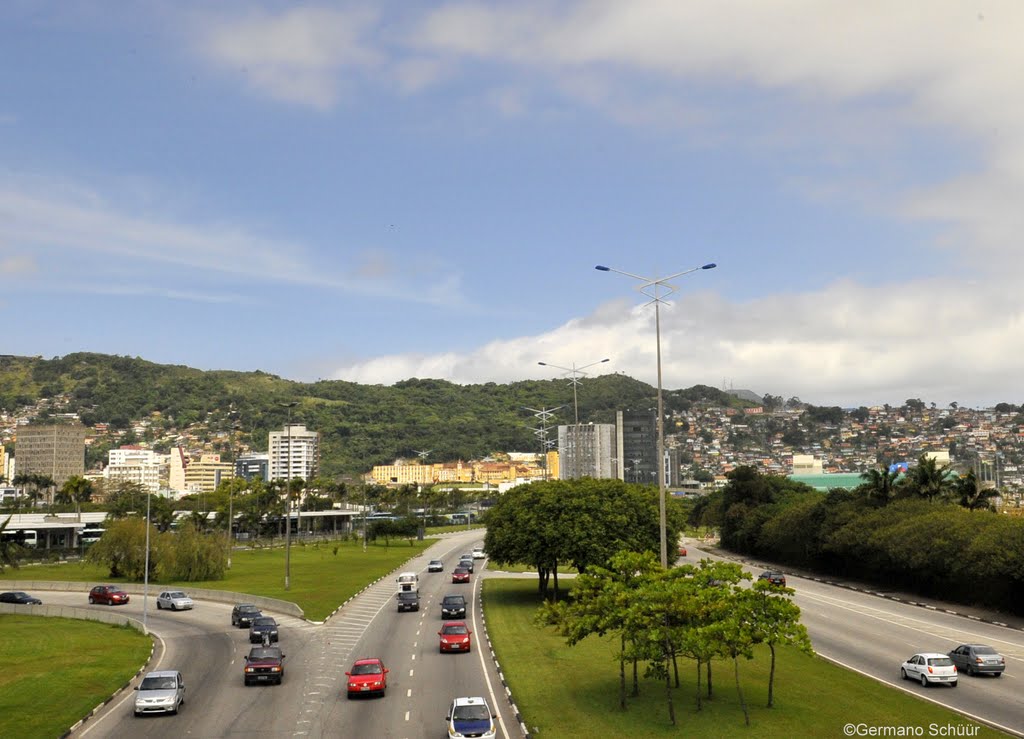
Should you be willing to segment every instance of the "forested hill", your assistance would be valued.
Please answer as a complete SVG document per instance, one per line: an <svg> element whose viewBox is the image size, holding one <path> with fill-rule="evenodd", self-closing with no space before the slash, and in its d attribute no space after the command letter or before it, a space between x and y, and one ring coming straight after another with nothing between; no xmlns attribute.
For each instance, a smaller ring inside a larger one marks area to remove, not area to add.
<svg viewBox="0 0 1024 739"><path fill-rule="evenodd" d="M220 450L231 456L232 429L253 449L265 450L268 430L284 425L288 412L282 404L296 401L291 420L323 433L323 473L330 475L362 473L375 464L387 464L399 457L413 457L416 450L430 450L428 461L480 458L494 452L538 450L532 427L538 425L529 409L561 407L552 424L573 422L573 393L567 379L462 385L434 379L409 379L391 386L358 384L344 381L295 382L262 372L204 371L178 365L161 365L135 358L88 353L78 353L52 359L0 356L0 409L9 414L39 413L37 421L53 414L76 412L88 427L101 422L127 432L89 451L93 458L105 448L129 441L146 441L159 450L166 450L180 433L202 440L220 440ZM623 375L613 374L584 379L578 390L580 422L614 422L615 410L655 408L656 389ZM698 401L737 408L744 403L717 389L699 385L688 389L664 391L666 410L683 409ZM140 440L128 431L137 421L152 422Z"/></svg>

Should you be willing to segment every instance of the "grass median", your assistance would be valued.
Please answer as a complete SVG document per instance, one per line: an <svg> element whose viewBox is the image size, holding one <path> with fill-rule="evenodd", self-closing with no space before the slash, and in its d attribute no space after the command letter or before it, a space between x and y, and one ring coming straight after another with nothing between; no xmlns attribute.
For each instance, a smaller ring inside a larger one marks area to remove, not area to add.
<svg viewBox="0 0 1024 739"><path fill-rule="evenodd" d="M81 620L0 614L0 737L54 737L63 735L69 728L123 686L148 659L152 645L152 639L131 628Z"/></svg>
<svg viewBox="0 0 1024 739"><path fill-rule="evenodd" d="M841 737L847 724L866 727L919 727L925 737L932 726L949 727L946 736L1001 737L1006 735L975 723L949 711L822 660L790 649L779 649L775 680L775 708L766 708L769 662L767 647L757 649L753 660L740 659L740 681L750 713L751 726L747 727L737 694L732 661L716 660L713 664L713 697L697 712L695 662L680 659L680 687L673 690L677 726L670 725L664 682L641 676L639 697L629 697L627 711L619 710L619 669L616 654L618 637L588 637L572 648L551 628L534 625L534 615L539 604L536 579L488 579L483 582L483 599L489 636L515 701L531 734L552 739L586 739L617 736L643 737L688 736L717 737ZM631 690L631 670L627 665L627 691ZM894 736L917 734L861 734Z"/></svg>
<svg viewBox="0 0 1024 739"><path fill-rule="evenodd" d="M322 620L346 600L370 583L396 569L410 558L416 556L437 540L429 539L422 541L392 541L390 545L379 542L370 543L364 553L361 541L335 540L306 544L292 544L290 556L290 590L284 590L285 553L283 548L257 548L232 551L232 569L226 571L224 579L186 583L150 581L151 588L156 591L172 586L187 591L190 587L230 591L283 599L298 604L310 620ZM18 569L7 568L0 576L0 588L4 580L63 580L87 583L126 583L125 579L110 578L108 568L84 562L25 566Z"/></svg>

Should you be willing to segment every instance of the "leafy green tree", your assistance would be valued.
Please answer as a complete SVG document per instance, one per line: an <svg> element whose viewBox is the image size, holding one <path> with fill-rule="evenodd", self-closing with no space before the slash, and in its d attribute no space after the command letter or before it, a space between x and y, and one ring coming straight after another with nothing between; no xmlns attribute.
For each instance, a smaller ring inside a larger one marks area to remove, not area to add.
<svg viewBox="0 0 1024 739"><path fill-rule="evenodd" d="M995 510L994 499L1000 495L996 488L983 488L979 483L973 469L962 476L953 481L954 497L958 500L958 504L962 507L972 511L977 510Z"/></svg>
<svg viewBox="0 0 1024 739"><path fill-rule="evenodd" d="M227 554L223 537L215 534L204 534L197 529L191 521L185 521L177 530L165 549L165 555L160 563L159 578L165 580L178 580L191 582L222 579L226 570Z"/></svg>
<svg viewBox="0 0 1024 739"><path fill-rule="evenodd" d="M741 597L748 598L749 602L754 643L764 643L768 645L771 657L771 663L769 677L767 706L771 708L774 704L774 680L776 668L776 644L790 644L807 654L813 654L813 649L806 628L799 622L801 609L790 599L795 592L792 588L780 588L760 579Z"/></svg>
<svg viewBox="0 0 1024 739"><path fill-rule="evenodd" d="M68 505L73 503L75 507L76 515L80 513L80 505L90 501L93 493L93 482L81 476L71 476L64 483L55 495L55 501L63 505Z"/></svg>
<svg viewBox="0 0 1024 739"><path fill-rule="evenodd" d="M24 548L14 540L8 539L3 536L11 520L10 514L0 525L0 572L3 572L5 568L9 566L18 570L20 556L23 554Z"/></svg>
<svg viewBox="0 0 1024 739"><path fill-rule="evenodd" d="M934 456L922 455L915 466L909 469L906 481L901 489L906 491L907 495L921 498L931 501L943 501L948 499L952 494L953 483L951 477L952 473L948 465L939 466Z"/></svg>
<svg viewBox="0 0 1024 739"><path fill-rule="evenodd" d="M145 571L146 541L146 523L142 518L130 517L109 522L102 537L87 550L85 557L89 562L103 565L109 568L109 576L113 578L125 578L141 582ZM160 565L162 548L155 532L150 531L150 551L149 566L151 579Z"/></svg>
<svg viewBox="0 0 1024 739"><path fill-rule="evenodd" d="M871 469L861 474L860 478L865 481L860 488L872 504L880 507L886 505L896 497L896 487L900 472L898 468L891 471L887 468Z"/></svg>

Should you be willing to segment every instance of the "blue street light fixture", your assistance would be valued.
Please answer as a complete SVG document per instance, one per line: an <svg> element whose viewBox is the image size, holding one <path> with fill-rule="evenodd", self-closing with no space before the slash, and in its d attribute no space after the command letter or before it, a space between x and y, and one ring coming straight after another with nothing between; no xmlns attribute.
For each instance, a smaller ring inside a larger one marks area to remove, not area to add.
<svg viewBox="0 0 1024 739"><path fill-rule="evenodd" d="M663 569L668 567L666 488L664 454L664 420L660 331L660 306L677 288L667 281L698 271L713 269L718 265L711 263L688 269L660 278L652 278L641 276L598 264L595 269L604 272L612 272L640 280L642 284L636 289L650 299L645 305L654 304L656 317L657 398L657 476L659 492L660 542L660 558Z"/></svg>

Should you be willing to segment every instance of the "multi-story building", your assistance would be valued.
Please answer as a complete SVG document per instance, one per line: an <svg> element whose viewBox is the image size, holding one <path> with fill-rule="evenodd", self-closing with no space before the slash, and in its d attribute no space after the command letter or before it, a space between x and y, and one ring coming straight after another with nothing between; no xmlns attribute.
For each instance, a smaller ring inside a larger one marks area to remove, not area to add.
<svg viewBox="0 0 1024 739"><path fill-rule="evenodd" d="M221 462L219 454L202 454L198 460L192 458L184 472L185 483L184 489L189 492L213 492L223 479L227 479L233 476L234 465L230 462Z"/></svg>
<svg viewBox="0 0 1024 739"><path fill-rule="evenodd" d="M104 479L110 481L125 481L137 484L150 493L158 494L162 488L161 481L164 476L167 457L137 445L131 445L109 450L109 463L104 472Z"/></svg>
<svg viewBox="0 0 1024 739"><path fill-rule="evenodd" d="M310 431L303 425L292 424L281 431L272 431L269 435L268 453L269 459L269 476L271 480L300 478L308 481L314 479L319 474L320 458L320 434L316 431Z"/></svg>
<svg viewBox="0 0 1024 739"><path fill-rule="evenodd" d="M584 477L605 478L615 477L614 451L615 447L616 426L612 424L589 424L563 425L558 426L559 464L559 479L576 479Z"/></svg>
<svg viewBox="0 0 1024 739"><path fill-rule="evenodd" d="M86 429L81 423L44 425L30 424L18 426L16 434L16 458L17 474L40 475L49 476L54 482L55 487L59 489L71 476L83 476L85 469L85 443Z"/></svg>
<svg viewBox="0 0 1024 739"><path fill-rule="evenodd" d="M640 411L627 410L616 412L616 457L619 461L617 472L618 478L628 482L645 483L657 483L657 413L647 410Z"/></svg>
<svg viewBox="0 0 1024 739"><path fill-rule="evenodd" d="M239 456L235 462L235 476L244 478L248 481L255 479L260 479L264 481L269 481L269 455L264 453L250 453Z"/></svg>

